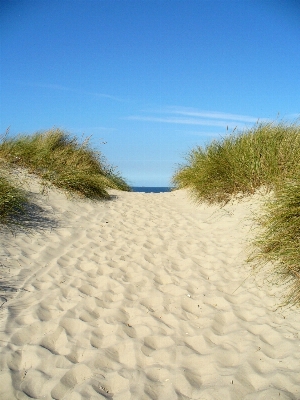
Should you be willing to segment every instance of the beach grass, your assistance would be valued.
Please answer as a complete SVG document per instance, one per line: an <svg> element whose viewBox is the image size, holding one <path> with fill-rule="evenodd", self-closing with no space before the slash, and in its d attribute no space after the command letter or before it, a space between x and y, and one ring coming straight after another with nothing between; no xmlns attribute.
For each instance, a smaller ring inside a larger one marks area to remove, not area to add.
<svg viewBox="0 0 300 400"><path fill-rule="evenodd" d="M70 196L78 196L94 200L110 199L107 189L114 189L130 191L130 187L114 167L109 164L102 154L91 147L89 137L80 143L77 138L60 129L53 129L39 132L32 135L19 135L15 137L10 137L7 131L0 139L0 160L1 164L0 177L0 223L4 225L18 225L18 215L26 213L30 202L28 194L22 187L20 169L33 174L40 179L42 193L52 185L63 190ZM27 186L24 181L23 186Z"/></svg>
<svg viewBox="0 0 300 400"><path fill-rule="evenodd" d="M276 189L275 193L265 203L260 213L257 217L258 233L253 241L251 254L248 260L256 270L263 270L271 283L278 286L283 298L282 306L295 305L300 307L300 174L292 179L289 179Z"/></svg>
<svg viewBox="0 0 300 400"><path fill-rule="evenodd" d="M0 176L0 224L9 225L16 225L17 218L20 214L24 214L26 211L26 206L29 202L26 192L19 187L15 183L14 185L2 170Z"/></svg>
<svg viewBox="0 0 300 400"><path fill-rule="evenodd" d="M130 188L118 172L111 166L107 162L101 153L91 148L89 138L80 143L77 138L72 136L66 132L59 129L53 129L36 133L32 135L20 135L16 137L8 137L8 135L4 135L0 144L0 158L12 167L16 166L21 167L41 178L45 186L52 184L58 188L63 189L70 194L77 194L83 197L95 200L109 198L107 190L110 188L129 191Z"/></svg>
<svg viewBox="0 0 300 400"><path fill-rule="evenodd" d="M263 206L256 218L257 226L257 233L251 246L251 254L248 261L252 263L255 272L263 270L268 274L268 280L282 289L283 299L282 305L295 305L300 306L300 126L296 123L282 123L259 123L251 129L232 134L220 140L216 140L204 147L198 147L192 150L186 157L186 164L180 166L174 175L172 180L176 187L188 189L193 198L198 202L217 203L223 205L237 196L241 197L253 194L259 189L263 188L271 196L266 196Z"/></svg>
<svg viewBox="0 0 300 400"><path fill-rule="evenodd" d="M186 157L186 164L179 166L173 177L172 181L176 188L187 188L196 200L211 203L226 203L234 196L238 194L243 195L253 194L257 189L263 186L270 190L279 185L289 177L293 177L300 164L300 126L296 124L275 123L259 123L251 129L245 131L234 133L220 140L214 140L205 147L198 147L192 150Z"/></svg>

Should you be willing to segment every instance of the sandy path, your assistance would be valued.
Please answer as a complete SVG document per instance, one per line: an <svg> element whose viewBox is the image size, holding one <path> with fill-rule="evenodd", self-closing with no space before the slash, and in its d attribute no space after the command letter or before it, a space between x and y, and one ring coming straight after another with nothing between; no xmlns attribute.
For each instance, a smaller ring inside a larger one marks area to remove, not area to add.
<svg viewBox="0 0 300 400"><path fill-rule="evenodd" d="M294 310L284 312L274 311L276 302L266 286L259 288L249 275L250 269L244 262L250 222L246 218L255 206L253 201L245 201L220 210L216 207L194 206L183 192L155 194L113 192L115 199L105 203L71 202L61 194L50 192L48 199L36 197L48 211L49 219L55 218L59 226L30 234L20 233L15 237L4 231L1 240L1 261L19 283L19 290L2 307L0 396L1 400L24 399L90 400L103 399L160 399L164 400L181 399L254 399L300 399L300 313Z"/></svg>

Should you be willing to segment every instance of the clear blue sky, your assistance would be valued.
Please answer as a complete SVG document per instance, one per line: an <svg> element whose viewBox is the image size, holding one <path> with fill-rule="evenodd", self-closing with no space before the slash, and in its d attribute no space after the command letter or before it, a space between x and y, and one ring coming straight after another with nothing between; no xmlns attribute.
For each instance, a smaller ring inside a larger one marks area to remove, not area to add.
<svg viewBox="0 0 300 400"><path fill-rule="evenodd" d="M280 118L294 120L300 113L300 2L289 0L238 0L71 0L34 0L14 1L6 0L0 2L1 50L1 103L0 126L2 134L10 126L10 133L32 133L54 127L59 127L77 136L92 136L92 142L133 186L167 186L178 163L184 162L183 156L192 148L229 133L234 127L249 128L259 119L276 120L278 112Z"/></svg>

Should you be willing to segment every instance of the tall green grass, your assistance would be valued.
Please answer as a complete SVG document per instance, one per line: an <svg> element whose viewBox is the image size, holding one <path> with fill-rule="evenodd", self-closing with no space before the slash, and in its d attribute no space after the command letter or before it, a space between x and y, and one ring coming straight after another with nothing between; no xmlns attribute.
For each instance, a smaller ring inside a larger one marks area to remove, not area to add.
<svg viewBox="0 0 300 400"><path fill-rule="evenodd" d="M187 163L179 167L172 180L175 187L189 189L196 200L212 203L227 202L238 193L246 195L253 194L259 187L264 186L270 189L289 177L293 177L300 164L300 126L295 124L286 124L260 123L251 129L231 135L220 140L216 140L205 147L198 147L192 150L186 157Z"/></svg>
<svg viewBox="0 0 300 400"><path fill-rule="evenodd" d="M300 306L300 177L299 173L294 178L286 181L276 189L275 195L265 202L262 212L257 218L259 232L252 244L253 251L248 260L252 263L255 269L264 269L273 284L280 285L284 300L282 305L296 305Z"/></svg>
<svg viewBox="0 0 300 400"><path fill-rule="evenodd" d="M26 194L22 189L11 183L9 179L2 172L0 175L0 224L10 225L16 223L16 217L21 214L25 213L26 206L28 203L28 198Z"/></svg>
<svg viewBox="0 0 300 400"><path fill-rule="evenodd" d="M93 150L90 146L88 138L82 144L74 137L59 129L53 129L46 131L37 133L33 135L23 135L11 138L4 136L0 145L0 158L4 160L11 165L22 167L42 178L45 184L49 182L59 188L64 189L70 193L76 193L82 196L92 199L103 199L109 197L107 189L112 188L122 190L131 190L125 181L115 169L108 164L100 152Z"/></svg>
<svg viewBox="0 0 300 400"><path fill-rule="evenodd" d="M258 189L263 187L273 195L267 197L261 213L257 218L258 233L252 244L252 253L249 259L255 270L264 269L273 284L280 285L284 299L283 305L300 305L300 126L296 123L291 124L281 123L277 124L269 123L263 123L243 132L232 134L218 141L214 141L205 147L198 147L190 152L186 157L187 163L179 168L173 176L173 182L177 188L183 188L188 189L197 202L219 203L224 204L237 194L246 195L252 194Z"/></svg>

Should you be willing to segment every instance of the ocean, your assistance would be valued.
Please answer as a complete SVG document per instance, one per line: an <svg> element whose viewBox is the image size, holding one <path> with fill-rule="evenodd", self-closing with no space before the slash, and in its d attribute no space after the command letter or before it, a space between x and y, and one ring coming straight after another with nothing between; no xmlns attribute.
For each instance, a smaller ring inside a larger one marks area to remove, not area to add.
<svg viewBox="0 0 300 400"><path fill-rule="evenodd" d="M172 188L170 187L133 187L131 188L133 192L138 192L151 193L155 193L170 192Z"/></svg>

